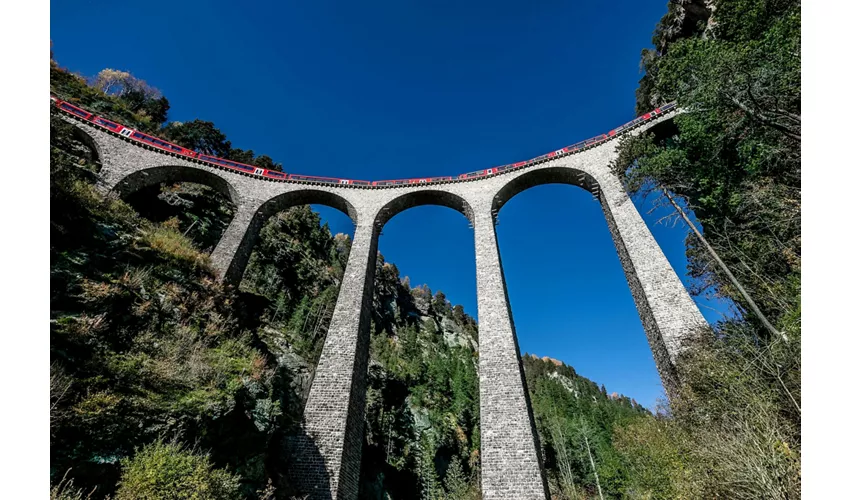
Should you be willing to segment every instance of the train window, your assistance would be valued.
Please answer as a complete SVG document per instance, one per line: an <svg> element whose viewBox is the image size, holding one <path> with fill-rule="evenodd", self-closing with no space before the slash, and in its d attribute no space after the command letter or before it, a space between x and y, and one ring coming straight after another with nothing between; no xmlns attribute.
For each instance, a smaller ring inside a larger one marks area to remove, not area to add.
<svg viewBox="0 0 850 500"><path fill-rule="evenodd" d="M84 117L85 117L89 116L89 113L87 113L79 109L65 103L62 104L62 109L63 109L79 116Z"/></svg>
<svg viewBox="0 0 850 500"><path fill-rule="evenodd" d="M118 125L111 122L109 122L101 118L97 118L94 122L98 124L106 127L111 129L115 129L119 126Z"/></svg>

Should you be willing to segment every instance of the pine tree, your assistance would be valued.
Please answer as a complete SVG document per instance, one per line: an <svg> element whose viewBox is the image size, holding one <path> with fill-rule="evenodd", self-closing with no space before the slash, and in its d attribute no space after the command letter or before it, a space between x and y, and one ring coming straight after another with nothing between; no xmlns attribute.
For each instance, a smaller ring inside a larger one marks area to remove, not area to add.
<svg viewBox="0 0 850 500"><path fill-rule="evenodd" d="M469 485L468 480L463 470L461 462L457 456L453 456L448 468L445 479L445 486L446 496L448 500L462 500L466 495Z"/></svg>

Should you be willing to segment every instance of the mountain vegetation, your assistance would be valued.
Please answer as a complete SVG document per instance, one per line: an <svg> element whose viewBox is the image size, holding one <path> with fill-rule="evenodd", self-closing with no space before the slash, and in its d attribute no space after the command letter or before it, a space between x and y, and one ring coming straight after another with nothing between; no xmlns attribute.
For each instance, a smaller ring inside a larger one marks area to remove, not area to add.
<svg viewBox="0 0 850 500"><path fill-rule="evenodd" d="M692 345L678 367L683 383L681 396L669 402L673 417L655 418L615 432L615 445L631 457L636 489L656 498L800 498L801 346L801 129L800 2L792 0L672 0L653 37L654 48L643 51L645 74L637 91L637 112L644 112L663 102L676 101L683 111L671 123L621 144L619 159L612 167L634 195L648 195L672 208L683 222L694 225L686 243L693 294L706 290L731 300L738 314L715 325L714 332ZM687 212L693 213L701 227L687 221Z"/></svg>
<svg viewBox="0 0 850 500"><path fill-rule="evenodd" d="M50 379L51 499L114 498L293 498L298 494L288 473L287 437L295 433L333 311L351 243L349 235L333 235L308 206L295 207L269 218L239 287L221 285L208 257L233 215L232 204L210 187L188 183L150 187L121 200L95 190L99 161L71 125L51 117L51 356ZM611 166L634 195L648 195L700 221L687 241L693 293L708 290L731 301L738 312L689 346L678 367L682 385L678 395L655 413L582 377L561 361L526 354L522 359L552 498L731 499L792 499L800 497L800 265L800 3L786 0L675 0L657 26L651 48L642 55L645 73L637 93L638 113L674 99L687 112L621 145L621 158ZM379 254L376 265L360 498L480 499L480 437L477 364L477 324L462 308L424 286L415 286ZM106 70L89 80L61 69L51 58L51 92L94 112L199 151L267 168L281 169L271 158L234 147L210 121L168 122L169 101L147 83L124 71Z"/></svg>

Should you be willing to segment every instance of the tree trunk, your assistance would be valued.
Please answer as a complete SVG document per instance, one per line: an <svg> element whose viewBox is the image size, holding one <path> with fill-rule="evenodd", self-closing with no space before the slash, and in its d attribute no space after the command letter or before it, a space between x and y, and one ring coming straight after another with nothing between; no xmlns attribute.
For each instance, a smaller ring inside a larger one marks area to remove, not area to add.
<svg viewBox="0 0 850 500"><path fill-rule="evenodd" d="M784 341L788 341L787 335L777 330L764 315L751 297L718 255L679 205L670 194L666 187L661 186L661 190L665 196L699 240L705 247L715 261L721 268L740 293L766 329L775 337L781 337Z"/></svg>
<svg viewBox="0 0 850 500"><path fill-rule="evenodd" d="M592 469L594 474L598 492L600 500L604 500L604 498L600 482L593 457L591 451L587 437L587 428L584 420L582 417L582 433L587 450Z"/></svg>

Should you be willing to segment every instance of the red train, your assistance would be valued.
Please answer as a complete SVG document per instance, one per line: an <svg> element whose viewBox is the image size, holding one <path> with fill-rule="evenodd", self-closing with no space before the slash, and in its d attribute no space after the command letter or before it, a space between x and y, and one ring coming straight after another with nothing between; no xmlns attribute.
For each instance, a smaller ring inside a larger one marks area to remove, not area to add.
<svg viewBox="0 0 850 500"><path fill-rule="evenodd" d="M529 160L454 176L431 177L425 178L371 181L314 176L279 172L203 154L138 131L93 114L51 95L51 100L56 108L81 120L89 122L111 132L169 153L249 175L253 175L279 181L285 180L324 184L348 185L366 187L399 186L440 183L454 181L464 181L498 174L583 150L629 130L675 108L675 103L669 103L662 106L604 134L577 143Z"/></svg>

